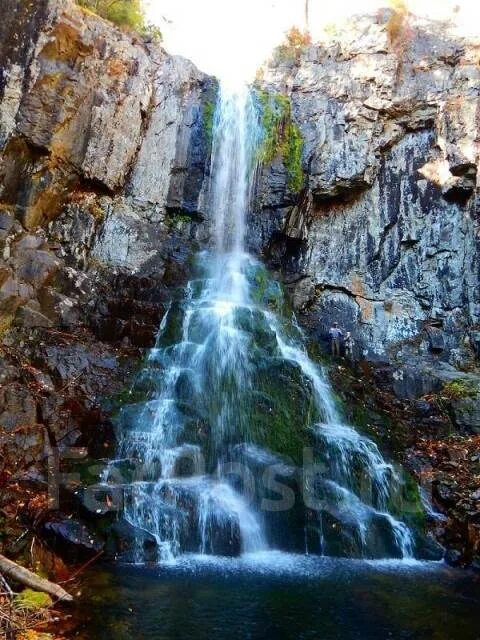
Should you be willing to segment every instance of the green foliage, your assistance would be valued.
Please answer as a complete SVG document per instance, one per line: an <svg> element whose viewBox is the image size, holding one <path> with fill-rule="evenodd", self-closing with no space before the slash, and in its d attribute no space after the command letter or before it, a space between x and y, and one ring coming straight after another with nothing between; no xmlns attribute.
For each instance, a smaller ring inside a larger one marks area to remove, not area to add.
<svg viewBox="0 0 480 640"><path fill-rule="evenodd" d="M52 598L47 594L30 589L26 589L16 595L14 602L16 608L28 611L34 611L51 606L52 604Z"/></svg>
<svg viewBox="0 0 480 640"><path fill-rule="evenodd" d="M331 36L334 36L338 34L338 28L336 24L334 23L329 23L325 25L324 29L325 33L326 33Z"/></svg>
<svg viewBox="0 0 480 640"><path fill-rule="evenodd" d="M473 383L464 379L457 379L445 384L442 390L442 395L446 396L451 399L455 400L477 396L479 390Z"/></svg>
<svg viewBox="0 0 480 640"><path fill-rule="evenodd" d="M303 140L298 126L292 122L291 105L290 101L287 97L280 94L270 94L265 91L258 91L258 97L261 113L262 139L259 152L259 160L263 163L272 162L274 158L281 156L288 175L288 188L294 192L300 191L303 185L304 179L302 167L302 160Z"/></svg>
<svg viewBox="0 0 480 640"><path fill-rule="evenodd" d="M205 138L209 149L211 149L213 138L213 133L214 117L216 106L216 97L207 100L203 106L203 126L205 134Z"/></svg>
<svg viewBox="0 0 480 640"><path fill-rule="evenodd" d="M107 8L105 17L109 20L118 25L124 25L140 32L144 25L144 17L140 3L138 0L118 0Z"/></svg>
<svg viewBox="0 0 480 640"><path fill-rule="evenodd" d="M288 187L294 192L300 191L303 185L304 179L301 160L302 159L303 141L299 128L290 121L287 125L286 137L283 148L284 163L289 176Z"/></svg>
<svg viewBox="0 0 480 640"><path fill-rule="evenodd" d="M163 38L162 32L159 27L151 23L147 23L141 30L141 34L146 38L151 40L154 42L158 43L162 42Z"/></svg>
<svg viewBox="0 0 480 640"><path fill-rule="evenodd" d="M77 0L77 4L88 10L93 12L105 19L108 20L121 27L132 29L149 38L155 41L162 41L162 35L160 29L154 25L146 23L145 16L142 4L142 0Z"/></svg>

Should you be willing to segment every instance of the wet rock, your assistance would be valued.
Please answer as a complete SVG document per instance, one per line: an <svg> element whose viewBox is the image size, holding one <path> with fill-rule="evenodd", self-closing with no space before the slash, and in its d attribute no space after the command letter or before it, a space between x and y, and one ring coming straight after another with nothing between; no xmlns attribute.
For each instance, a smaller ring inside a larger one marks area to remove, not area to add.
<svg viewBox="0 0 480 640"><path fill-rule="evenodd" d="M123 488L114 486L106 486L102 484L93 484L74 491L76 498L79 502L83 510L95 518L104 516L107 514L115 514L122 510L123 506Z"/></svg>
<svg viewBox="0 0 480 640"><path fill-rule="evenodd" d="M296 363L278 358L266 358L259 362L253 382L251 423L255 430L256 441L262 446L276 454L287 456L299 464L301 453L308 440L307 429L310 424L313 392L312 383L302 372L300 368Z"/></svg>
<svg viewBox="0 0 480 640"><path fill-rule="evenodd" d="M456 549L450 548L452 549L448 549L445 555L444 559L446 563L452 566L458 566L461 564L462 558L462 553Z"/></svg>
<svg viewBox="0 0 480 640"><path fill-rule="evenodd" d="M433 534L430 532L426 535L417 536L415 544L415 556L420 559L430 561L441 561L445 556L445 550L436 539Z"/></svg>
<svg viewBox="0 0 480 640"><path fill-rule="evenodd" d="M42 530L43 534L55 552L65 558L70 562L78 562L92 557L102 551L104 543L99 536L88 529L87 525L77 520L71 519L59 520L61 521L48 522L44 524Z"/></svg>
<svg viewBox="0 0 480 640"><path fill-rule="evenodd" d="M154 536L146 531L135 527L125 520L121 519L110 527L106 545L106 551L108 555L115 558L119 557L127 561L134 562L139 560L144 561L155 561L158 559L157 546L157 542Z"/></svg>

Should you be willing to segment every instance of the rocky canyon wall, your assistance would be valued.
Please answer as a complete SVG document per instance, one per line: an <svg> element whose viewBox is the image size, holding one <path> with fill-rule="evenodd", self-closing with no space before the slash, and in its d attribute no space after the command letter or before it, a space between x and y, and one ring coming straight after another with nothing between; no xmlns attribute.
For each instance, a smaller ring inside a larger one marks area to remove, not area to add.
<svg viewBox="0 0 480 640"><path fill-rule="evenodd" d="M270 92L281 92L290 98L293 116L304 141L302 159L304 187L297 195L289 191L286 168L278 156L259 176L257 209L251 218L253 246L265 254L273 267L282 270L300 317L321 340L334 320L352 333L356 341L357 357L398 363L396 387L401 395L418 395L431 389L432 375L420 374L424 367L448 368L471 363L479 340L479 247L478 243L480 106L480 44L449 37L447 26L409 18L394 42L389 30L393 13L386 11L375 16L359 18L337 33L330 33L328 44L292 48L266 67L259 87Z"/></svg>
<svg viewBox="0 0 480 640"><path fill-rule="evenodd" d="M114 440L109 417L117 395L127 389L144 349L154 344L157 329L171 296L170 289L185 280L189 255L209 238L205 205L216 82L184 59L168 55L161 47L117 28L66 0L4 0L0 12L0 478L20 490L16 482L35 482L35 494L44 496L48 452L65 450L71 446L83 446L93 455L106 455ZM2 507L16 502L15 490L2 492ZM20 496L28 511L28 504L22 484Z"/></svg>

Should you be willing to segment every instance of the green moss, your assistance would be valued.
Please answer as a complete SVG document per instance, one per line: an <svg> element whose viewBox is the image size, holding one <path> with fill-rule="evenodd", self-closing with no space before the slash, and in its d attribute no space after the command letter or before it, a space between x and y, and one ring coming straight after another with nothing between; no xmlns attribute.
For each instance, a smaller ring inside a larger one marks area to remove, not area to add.
<svg viewBox="0 0 480 640"><path fill-rule="evenodd" d="M216 106L216 97L207 100L203 106L203 126L206 142L209 150L211 150L213 139L213 132L214 118Z"/></svg>
<svg viewBox="0 0 480 640"><path fill-rule="evenodd" d="M303 448L310 445L310 432L308 427L318 418L311 383L293 363L272 358L256 370L250 407L249 425L254 441L261 446L274 452L288 457L297 464L301 464L302 460Z"/></svg>
<svg viewBox="0 0 480 640"><path fill-rule="evenodd" d="M283 151L284 163L288 173L289 179L288 186L294 193L299 191L303 188L304 178L301 160L302 160L303 140L299 128L291 122L287 126L286 138L283 147Z"/></svg>
<svg viewBox="0 0 480 640"><path fill-rule="evenodd" d="M169 229L181 229L184 224L193 223L191 222L195 220L195 216L181 211L168 211L164 221L166 225Z"/></svg>
<svg viewBox="0 0 480 640"><path fill-rule="evenodd" d="M292 114L291 103L288 97L280 94L271 94L262 90L257 92L262 132L262 138L258 154L260 162L267 164L271 162L277 157L281 157L288 174L288 188L294 192L300 191L303 185L304 177L302 166L302 160L303 140L299 128L292 120Z"/></svg>
<svg viewBox="0 0 480 640"><path fill-rule="evenodd" d="M472 382L468 381L464 379L457 379L449 382L445 384L442 390L442 395L446 396L451 399L455 400L473 397L477 395L479 391L478 387Z"/></svg>
<svg viewBox="0 0 480 640"><path fill-rule="evenodd" d="M51 597L47 594L30 589L26 589L15 596L14 603L16 608L30 611L34 611L51 606L53 603Z"/></svg>
<svg viewBox="0 0 480 640"><path fill-rule="evenodd" d="M252 297L255 302L274 310L281 315L284 310L284 297L282 288L279 282L271 279L266 268L262 265L255 265L248 275L250 283L252 287Z"/></svg>

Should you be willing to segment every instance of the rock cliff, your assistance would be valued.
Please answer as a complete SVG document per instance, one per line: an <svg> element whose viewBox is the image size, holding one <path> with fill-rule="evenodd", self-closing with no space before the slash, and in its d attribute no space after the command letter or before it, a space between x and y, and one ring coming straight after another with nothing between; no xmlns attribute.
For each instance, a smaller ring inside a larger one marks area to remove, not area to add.
<svg viewBox="0 0 480 640"><path fill-rule="evenodd" d="M448 518L433 525L437 537L446 545L448 562L477 564L480 551L480 527L478 523L478 448L480 428L479 324L480 102L480 42L467 42L449 35L448 25L420 20L385 11L356 19L338 31L330 29L322 44L285 45L278 50L257 81L258 92L290 102L284 112L299 130L303 143L301 162L303 185L293 192L286 134L259 172L255 205L249 221L251 247L262 254L288 288L300 321L326 350L328 330L334 320L354 336L354 365L341 362L331 368L331 377L352 420L373 434L402 460L424 487L424 492Z"/></svg>
<svg viewBox="0 0 480 640"><path fill-rule="evenodd" d="M188 60L168 55L162 48L121 30L66 0L5 0L0 10L0 476L3 486L0 506L17 528L23 517L34 517L48 504L46 492L47 456L66 455L67 447L78 446L97 458L107 455L115 439L109 417L117 396L127 388L145 347L152 346L170 295L168 288L180 284L186 274L186 263L193 250L208 240L205 201L210 158L212 108L216 93L216 81L197 70ZM19 501L24 508L15 520Z"/></svg>
<svg viewBox="0 0 480 640"><path fill-rule="evenodd" d="M282 270L302 319L322 339L332 321L338 321L356 340L357 356L409 366L417 355L453 366L472 364L473 350L478 349L479 290L478 281L479 256L478 233L479 198L480 74L480 44L449 38L446 26L406 17L400 34L391 35L392 12L384 11L375 16L359 18L337 33L330 33L327 43L307 46L279 55L265 69L259 85L264 90L289 96L293 119L298 126L304 140L302 159L304 183L301 193L293 194L288 187L286 168L278 157L260 173L256 210L250 220L254 247L265 254L273 267ZM428 391L417 378L397 391L410 396ZM397 374L408 378L409 370Z"/></svg>

